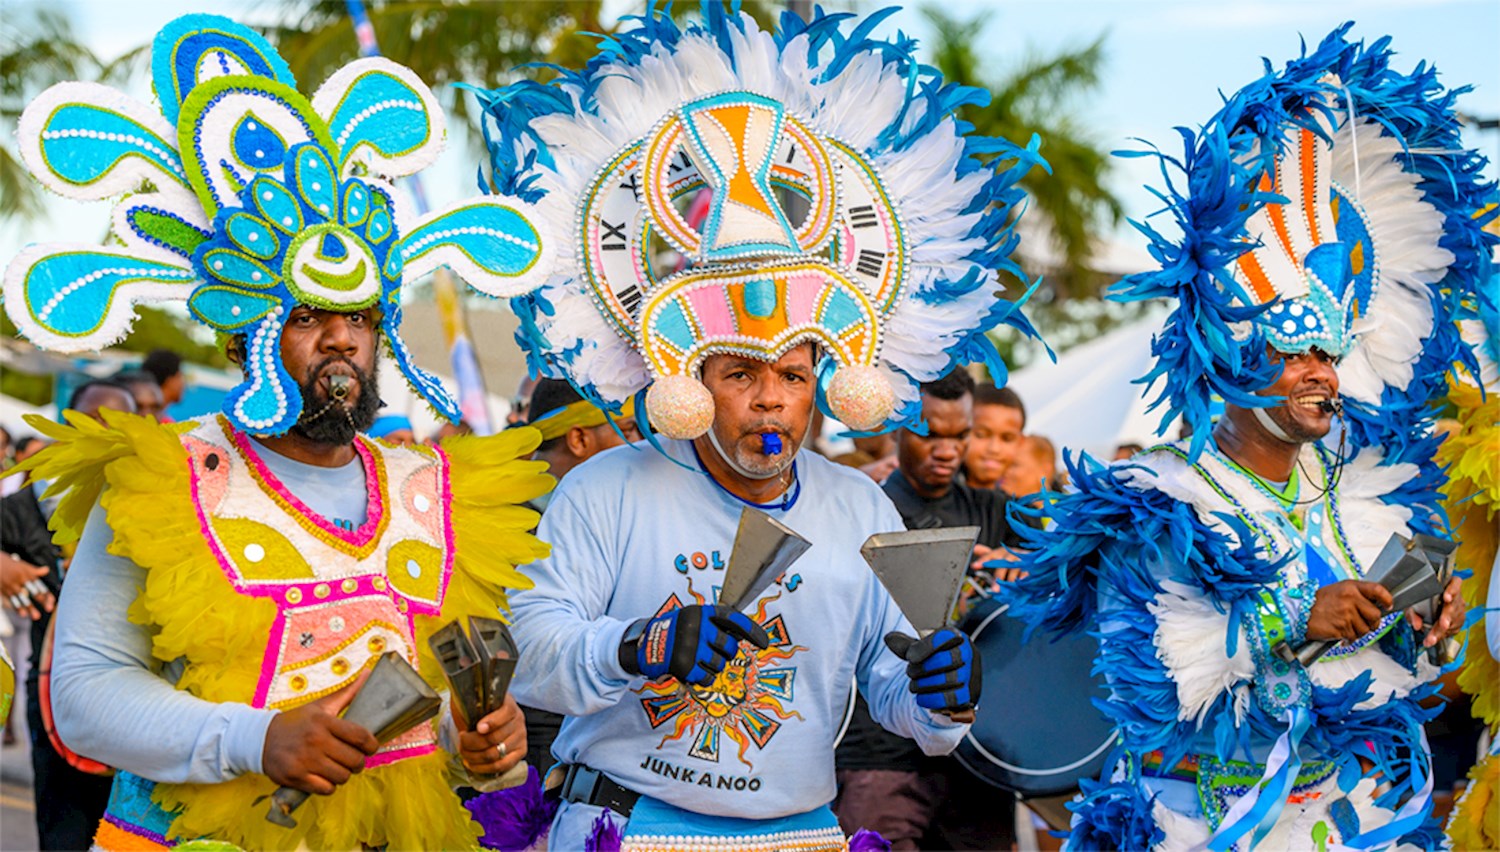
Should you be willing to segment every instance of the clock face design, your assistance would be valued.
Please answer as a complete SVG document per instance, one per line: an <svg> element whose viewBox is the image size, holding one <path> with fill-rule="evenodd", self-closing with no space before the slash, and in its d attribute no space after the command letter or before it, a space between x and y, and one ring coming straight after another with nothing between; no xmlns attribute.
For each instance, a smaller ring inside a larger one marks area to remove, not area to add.
<svg viewBox="0 0 1500 852"><path fill-rule="evenodd" d="M907 277L907 249L900 217L873 164L850 146L817 133L772 99L744 92L728 92L691 101L664 117L645 137L621 149L597 174L581 197L577 212L577 248L589 292L600 312L625 337L639 325L643 303L677 278L692 276L696 282L715 270L736 271L740 277L760 264L784 264L811 261L831 279L860 290L857 299L883 317L894 308Z"/></svg>

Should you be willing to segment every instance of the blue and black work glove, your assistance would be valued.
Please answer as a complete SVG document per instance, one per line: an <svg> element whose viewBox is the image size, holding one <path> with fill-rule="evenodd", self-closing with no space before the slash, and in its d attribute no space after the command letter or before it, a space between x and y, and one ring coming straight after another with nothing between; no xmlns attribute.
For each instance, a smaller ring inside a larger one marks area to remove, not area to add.
<svg viewBox="0 0 1500 852"><path fill-rule="evenodd" d="M899 632L888 633L884 638L886 645L898 656L908 661L907 672L911 681L909 688L920 707L936 712L959 712L975 708L980 698L982 671L979 653L965 634L949 628L943 628L920 640Z"/></svg>
<svg viewBox="0 0 1500 852"><path fill-rule="evenodd" d="M683 607L651 619L638 620L628 628L619 649L619 663L626 672L654 680L668 673L684 684L706 685L737 655L741 641L749 642L761 649L768 648L770 640L764 629L741 612L722 605L693 605Z"/></svg>

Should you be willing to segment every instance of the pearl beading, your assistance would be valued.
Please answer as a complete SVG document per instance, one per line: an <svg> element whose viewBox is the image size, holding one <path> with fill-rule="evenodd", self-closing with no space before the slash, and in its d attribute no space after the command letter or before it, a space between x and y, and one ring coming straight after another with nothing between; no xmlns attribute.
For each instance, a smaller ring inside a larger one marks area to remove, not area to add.
<svg viewBox="0 0 1500 852"><path fill-rule="evenodd" d="M43 140L50 140L72 138L83 138L131 144L150 152L160 158L161 164L166 166L177 176L186 181L186 175L176 151L164 149L151 140L140 136L81 128L75 129L45 130L40 134Z"/></svg>
<svg viewBox="0 0 1500 852"><path fill-rule="evenodd" d="M793 345L812 338L828 344L828 336L845 343L860 326L859 322L839 331L814 321L788 326L769 339L744 335L730 335L697 342L685 352L653 334L646 321L659 299L669 298L676 302L687 316L691 328L696 332L703 326L690 299L678 298L682 293L708 288L718 288L727 296L726 286L745 283L744 276L748 274L763 275L774 278L778 272L805 268L815 272L820 265L832 270L852 289L859 290L858 286L851 283L847 270L825 266L821 260L812 259L753 264L739 264L714 268L717 275L699 280L681 292L669 292L675 282L683 278L704 275L701 270L688 270L659 282L657 293L643 309L638 345L654 378L667 374L655 353L658 344L664 344L682 356L684 369L692 375L706 358L714 354L739 354L761 359L782 354ZM872 313L872 338L865 358L855 359L847 349L830 346L830 352L841 366L859 365L872 366L877 363L884 330L879 313Z"/></svg>
<svg viewBox="0 0 1500 852"><path fill-rule="evenodd" d="M171 279L185 283L193 281L195 277L191 271L182 271L174 276L169 270L154 270L146 268L122 267L109 267L94 271L72 281L52 295L36 315L40 321L46 322L53 311L71 294L109 275L119 275L126 278L142 278L159 281L163 278Z"/></svg>
<svg viewBox="0 0 1500 852"><path fill-rule="evenodd" d="M284 419L289 409L286 395L279 381L274 381L274 375L277 368L282 317L285 310L284 306L278 305L257 326L250 339L246 360L250 367L250 387L235 403L234 412L238 421L250 430L262 430L272 428ZM268 418L250 418L245 411L246 401L257 396L268 381L272 382L272 388L277 404L276 413Z"/></svg>
<svg viewBox="0 0 1500 852"><path fill-rule="evenodd" d="M847 842L841 830L833 828L786 831L753 835L686 835L652 834L625 837L622 846L623 852L712 852L716 850L738 850L742 852L833 852L847 849Z"/></svg>
<svg viewBox="0 0 1500 852"><path fill-rule="evenodd" d="M1368 303L1364 309L1365 314L1374 305L1378 297L1381 281L1381 252L1374 232L1371 227L1371 217L1366 206L1360 198L1337 180L1330 179L1330 188L1338 193L1341 206L1352 207L1368 238L1364 243L1366 256L1365 261L1371 270L1370 276L1371 282ZM1346 211L1340 215L1347 215Z"/></svg>
<svg viewBox="0 0 1500 852"><path fill-rule="evenodd" d="M233 94L250 94L269 98L287 109L300 123L308 141L318 138L308 123L297 110L260 88L251 86L239 86L225 89L216 94L198 115L202 117L212 113L214 106L222 99ZM192 148L194 155L201 164L203 161L203 149L202 126L201 121L193 126ZM216 209L224 206L214 181L206 180L204 183Z"/></svg>
<svg viewBox="0 0 1500 852"><path fill-rule="evenodd" d="M426 113L425 105L420 102L414 103L410 101L394 99L386 99L367 106L354 115L339 135L335 141L342 148L359 125L369 118L383 111L391 109L403 109L421 114L425 117Z"/></svg>
<svg viewBox="0 0 1500 852"><path fill-rule="evenodd" d="M814 205L802 227L825 232L820 236L809 234L809 246L802 250L809 253L825 245L832 235L832 220L837 218L838 200L844 197L840 170L832 167L831 160L815 135L788 112L782 115L783 126L797 129L790 133L818 152L817 161L827 165L827 186L817 195L833 199L827 205ZM700 252L701 245L688 243L682 238L689 232L696 238L700 235L674 210L667 189L674 186L673 182L648 173L647 150L640 163L642 204L649 210L651 206L646 198L655 197L664 216L675 220L658 228L663 240L685 256L694 257ZM675 122L681 121L678 111L674 110L657 121L643 139L650 139L654 148L659 136ZM725 261L765 257L764 250L750 248L742 250L715 249L716 256ZM825 228L817 227L821 206L828 206L830 221ZM666 148L670 151L681 151L686 147L674 138ZM670 156L661 159L668 165L676 158ZM731 90L720 94L749 94ZM644 142L636 142L633 146L644 147ZM667 166L658 163L656 171ZM679 233L667 224L685 231ZM747 102L746 106L763 106ZM680 128L676 135L682 135Z"/></svg>
<svg viewBox="0 0 1500 852"><path fill-rule="evenodd" d="M468 235L486 236L502 240L535 251L539 250L539 246L535 243L497 229L480 226L463 226L443 229L424 234L420 239L402 245L401 254L408 260L424 251L428 245L440 241L445 241L455 236Z"/></svg>
<svg viewBox="0 0 1500 852"><path fill-rule="evenodd" d="M167 243L143 231L135 221L134 215L141 212L154 214L167 218L171 218L192 229L203 237L204 241L211 239L213 234L185 221L180 214L174 211L145 204L140 204L127 209L123 217L131 232L138 238L150 244L191 260L191 253L185 254L177 247Z"/></svg>
<svg viewBox="0 0 1500 852"><path fill-rule="evenodd" d="M851 147L834 138L829 145L859 168L854 179L862 185L872 201L878 202L887 209L887 215L879 218L888 253L882 266L882 285L869 295L875 300L883 318L893 313L906 289L910 276L909 251L900 203L889 195L877 168ZM845 163L835 160L839 181L839 198L845 202L839 209L847 217L847 195L843 192L842 175ZM854 281L859 284L864 278L856 277Z"/></svg>

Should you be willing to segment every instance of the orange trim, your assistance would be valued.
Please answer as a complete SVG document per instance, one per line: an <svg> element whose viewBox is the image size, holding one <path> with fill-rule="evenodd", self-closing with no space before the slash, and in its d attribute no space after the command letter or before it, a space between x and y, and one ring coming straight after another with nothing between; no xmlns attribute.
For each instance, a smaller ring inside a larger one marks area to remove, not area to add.
<svg viewBox="0 0 1500 852"><path fill-rule="evenodd" d="M128 832L102 819L94 839L95 848L117 852L153 852L170 848L144 837Z"/></svg>
<svg viewBox="0 0 1500 852"><path fill-rule="evenodd" d="M1291 240L1287 229L1285 205L1281 203L1267 204L1266 211L1269 219L1279 241L1283 255L1290 259L1295 267L1300 268L1299 258L1295 257ZM1278 194L1285 195L1283 190L1280 172L1282 161L1278 161L1277 167L1278 171L1275 182L1270 189ZM1269 301L1275 294L1274 288L1269 291L1271 295L1265 297L1263 301Z"/></svg>
<svg viewBox="0 0 1500 852"><path fill-rule="evenodd" d="M1318 198L1316 190L1317 138L1310 130L1305 129L1301 131L1300 148L1300 165L1301 173L1303 210L1311 237L1313 246L1323 245L1323 241L1317 225L1317 205L1324 202Z"/></svg>
<svg viewBox="0 0 1500 852"><path fill-rule="evenodd" d="M1258 259L1253 252L1246 252L1236 260L1242 272L1248 280L1252 290L1256 296L1258 304L1265 304L1270 302L1276 297L1276 293Z"/></svg>

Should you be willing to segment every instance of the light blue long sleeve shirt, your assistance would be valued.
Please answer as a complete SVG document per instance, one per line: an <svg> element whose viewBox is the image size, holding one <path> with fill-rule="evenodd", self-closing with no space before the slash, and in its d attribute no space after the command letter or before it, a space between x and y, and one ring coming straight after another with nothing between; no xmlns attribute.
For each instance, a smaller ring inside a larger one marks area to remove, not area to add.
<svg viewBox="0 0 1500 852"><path fill-rule="evenodd" d="M935 755L952 751L968 728L918 707L910 691L905 662L886 649L882 638L890 631L914 632L858 552L872 533L905 529L900 516L884 493L863 474L806 452L796 461L802 492L793 508L769 512L813 545L759 601L759 619L772 638L772 648L731 665L711 687L684 689L673 679L655 688L623 671L616 653L627 625L673 606L715 602L732 549L742 505L699 472L689 443L665 441L671 460L641 446L612 449L570 473L552 500L538 533L554 547L549 557L523 569L537 585L512 594L513 630L522 653L513 688L520 703L569 715L552 749L559 761L587 764L627 787L693 812L762 820L805 812L834 799L834 743L856 681L878 722Z"/></svg>
<svg viewBox="0 0 1500 852"><path fill-rule="evenodd" d="M69 570L56 613L52 683L53 712L59 736L75 752L154 781L172 783L219 783L245 773L261 773L266 732L275 711L254 708L247 704L209 702L174 688L182 669L178 661L164 665L152 658L150 629L129 621L127 613L145 584L145 569L105 550L114 537L102 508L94 506ZM366 510L364 475L359 459L336 469L301 464L258 446L261 459L294 495L323 517L363 524Z"/></svg>
<svg viewBox="0 0 1500 852"><path fill-rule="evenodd" d="M1500 554L1497 554L1490 576L1490 583L1487 593L1485 605L1492 610L1483 616L1485 618L1487 642L1492 656L1500 660L1500 612L1496 612L1494 608L1500 608Z"/></svg>

